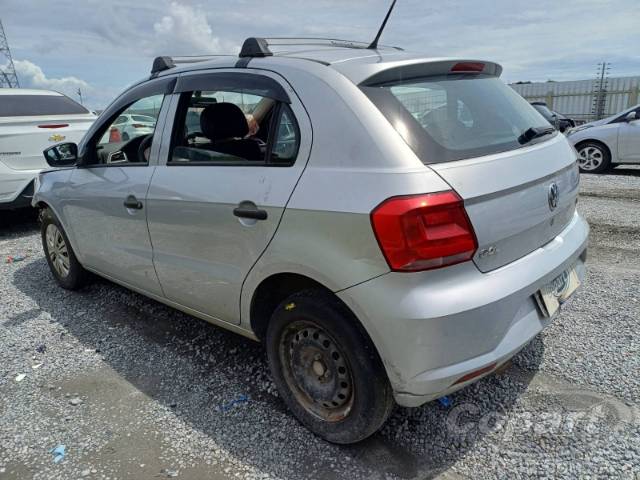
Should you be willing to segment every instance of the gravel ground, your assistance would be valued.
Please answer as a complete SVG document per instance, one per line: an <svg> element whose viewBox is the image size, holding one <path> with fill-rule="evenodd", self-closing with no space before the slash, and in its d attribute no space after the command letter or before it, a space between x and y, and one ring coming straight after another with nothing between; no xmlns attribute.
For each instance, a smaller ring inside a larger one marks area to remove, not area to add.
<svg viewBox="0 0 640 480"><path fill-rule="evenodd" d="M0 479L150 478L218 479L319 478L325 479L528 478L607 478L640 479L640 372L638 332L640 316L640 170L627 168L606 176L584 176L579 207L592 226L587 284L567 306L550 327L515 358L509 368L451 396L448 408L435 401L417 409L397 409L382 432L356 446L342 447L326 444L298 424L282 405L269 376L261 346L101 280L78 293L67 292L54 285L41 251L39 233L32 218L0 216ZM66 447L66 457L56 465L51 449L63 443ZM24 262L5 264L7 255L26 255Z"/></svg>

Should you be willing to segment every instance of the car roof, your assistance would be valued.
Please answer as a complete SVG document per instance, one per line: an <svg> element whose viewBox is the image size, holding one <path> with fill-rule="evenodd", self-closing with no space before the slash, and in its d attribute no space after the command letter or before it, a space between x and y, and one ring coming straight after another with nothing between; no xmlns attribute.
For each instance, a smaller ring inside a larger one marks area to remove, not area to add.
<svg viewBox="0 0 640 480"><path fill-rule="evenodd" d="M0 95L35 95L58 96L65 96L58 92L53 91L49 90L36 89L16 88L0 88Z"/></svg>
<svg viewBox="0 0 640 480"><path fill-rule="evenodd" d="M351 80L354 84L359 84L375 74L387 69L412 65L443 62L481 62L492 66L496 77L502 73L502 67L496 63L478 59L445 57L430 57L424 54L406 51L393 47L381 47L377 49L336 47L336 46L321 47L300 45L278 51L274 49L273 56L240 58L235 55L225 55L206 57L181 57L186 65L162 71L160 75L172 74L196 70L215 68L233 68L240 61L245 60L245 66L251 67L251 63L261 67L276 67L281 64L291 65L290 60L296 61L298 68L304 69L305 65L321 64L336 70ZM196 63L187 63L190 58Z"/></svg>

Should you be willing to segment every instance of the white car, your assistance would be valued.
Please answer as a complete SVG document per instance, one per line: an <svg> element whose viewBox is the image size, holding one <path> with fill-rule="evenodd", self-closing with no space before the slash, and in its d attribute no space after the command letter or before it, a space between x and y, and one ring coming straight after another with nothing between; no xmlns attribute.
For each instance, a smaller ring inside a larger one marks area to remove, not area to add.
<svg viewBox="0 0 640 480"><path fill-rule="evenodd" d="M151 134L154 132L156 122L156 118L150 116L138 114L122 114L114 121L113 126L117 128L121 136L121 141L127 141L139 136Z"/></svg>
<svg viewBox="0 0 640 480"><path fill-rule="evenodd" d="M58 92L42 90L0 88L0 209L10 209L28 207L33 193L33 180L42 169L49 168L42 154L43 150L57 143L67 141L78 142L97 117L75 101Z"/></svg>
<svg viewBox="0 0 640 480"><path fill-rule="evenodd" d="M601 173L618 164L640 164L640 105L636 105L620 113L604 119L588 123L571 130L568 134L568 138L575 147L579 155L578 163L581 173Z"/></svg>

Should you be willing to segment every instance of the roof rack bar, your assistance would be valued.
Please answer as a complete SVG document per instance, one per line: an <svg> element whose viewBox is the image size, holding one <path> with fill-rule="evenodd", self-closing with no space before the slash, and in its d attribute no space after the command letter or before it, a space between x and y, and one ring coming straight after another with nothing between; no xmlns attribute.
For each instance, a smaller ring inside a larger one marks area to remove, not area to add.
<svg viewBox="0 0 640 480"><path fill-rule="evenodd" d="M165 70L174 68L179 64L185 64L201 62L214 58L227 56L231 57L236 55L196 55L194 56L177 56L173 57L169 56L160 56L155 58L152 66L151 73L152 75L156 75Z"/></svg>

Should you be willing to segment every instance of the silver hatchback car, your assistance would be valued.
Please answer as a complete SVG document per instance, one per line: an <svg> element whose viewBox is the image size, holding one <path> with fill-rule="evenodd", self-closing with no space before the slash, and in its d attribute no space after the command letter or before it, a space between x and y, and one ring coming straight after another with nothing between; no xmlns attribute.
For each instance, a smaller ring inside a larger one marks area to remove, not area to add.
<svg viewBox="0 0 640 480"><path fill-rule="evenodd" d="M33 203L41 208L43 246L54 277L63 288L78 289L91 272L219 326L265 343L272 376L285 403L303 424L332 443L353 443L379 430L395 404L413 408L461 388L498 369L546 327L583 278L588 226L576 211L579 177L575 150L530 105L500 80L501 66L487 61L425 57L390 48L371 49L353 42L315 40L299 46L289 39L285 52L276 53L278 40L248 38L239 57L197 58L178 68L178 59L156 58L151 77L130 88L109 106L79 144L61 144L44 152L53 170L40 175ZM155 132L123 142L105 135L119 115L133 113L156 116Z"/></svg>

